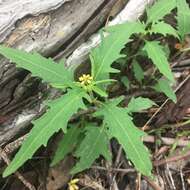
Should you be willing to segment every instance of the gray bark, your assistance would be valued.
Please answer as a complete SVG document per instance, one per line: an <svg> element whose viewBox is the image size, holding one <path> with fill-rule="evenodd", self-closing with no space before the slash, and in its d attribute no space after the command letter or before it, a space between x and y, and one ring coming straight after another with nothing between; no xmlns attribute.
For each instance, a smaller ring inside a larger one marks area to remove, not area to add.
<svg viewBox="0 0 190 190"><path fill-rule="evenodd" d="M99 43L99 39L95 44L91 37L89 42L83 43L104 24L113 6L119 0L96 0L92 1L86 0L28 0L15 0L14 3L9 0L0 0L0 41L6 45L27 51L36 51L45 56L59 59L63 57L69 57L72 63L72 57L74 54L73 63L75 64L77 59L81 64L82 60L86 60L86 56L90 49ZM4 145L18 135L23 131L27 130L31 120L39 115L44 111L41 103L44 99L43 95L49 93L49 98L55 97L57 93L54 89L50 89L45 85L41 84L40 80L38 79L31 78L29 73L27 71L20 69L16 69L15 66L3 58L0 58L0 145ZM155 0L139 0L139 4L143 5L136 7L136 0L130 0L129 3L121 13L113 22L114 24L137 19L143 12L146 5L154 1ZM81 54L85 48L88 50L85 55ZM77 50L70 56L75 49ZM75 53L79 51L79 55ZM126 0L120 0L124 2Z"/></svg>
<svg viewBox="0 0 190 190"><path fill-rule="evenodd" d="M46 56L54 57L61 51L65 52L62 56L68 55L79 45L83 42L93 33L98 30L105 21L116 0L103 1L101 0L92 1L86 0L71 0L67 2L64 0L44 1L40 1L41 3L39 7L39 1L31 0L27 0L23 1L17 0L13 3L7 0L0 3L0 41L9 46L28 51L36 51ZM32 118L39 114L40 107L43 97L42 95L48 91L45 85L42 85L38 79L31 78L29 73L27 71L20 69L16 69L15 66L3 58L1 58L0 63L0 140L0 144L5 144L13 137L18 134L23 130ZM5 20L5 16L3 11L6 7L9 17ZM19 4L19 8L17 7L17 3ZM21 120L24 116L25 120ZM14 17L14 20L9 19ZM21 115L19 114L24 111Z"/></svg>
<svg viewBox="0 0 190 190"><path fill-rule="evenodd" d="M41 0L32 0L34 1L28 0L18 0L16 1L7 0L3 1L0 1L0 42L2 42L11 32L15 27L15 23L19 20L27 16L28 15L37 15L51 11L56 9L62 5L66 2L72 0L47 0L49 1Z"/></svg>

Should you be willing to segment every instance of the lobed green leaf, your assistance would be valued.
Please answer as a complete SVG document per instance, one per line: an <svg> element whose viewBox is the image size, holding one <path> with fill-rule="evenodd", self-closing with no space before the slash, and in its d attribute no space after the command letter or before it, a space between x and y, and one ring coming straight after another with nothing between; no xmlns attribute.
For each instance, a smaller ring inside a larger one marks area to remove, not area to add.
<svg viewBox="0 0 190 190"><path fill-rule="evenodd" d="M129 103L127 108L127 112L139 112L146 109L150 108L154 105L156 105L154 102L147 98L139 97L137 98L132 98Z"/></svg>
<svg viewBox="0 0 190 190"><path fill-rule="evenodd" d="M171 12L171 10L175 8L176 6L176 0L160 0L158 1L151 7L147 9L147 14L148 18L147 20L147 24L154 22L156 22L162 19L163 19L163 17Z"/></svg>
<svg viewBox="0 0 190 190"><path fill-rule="evenodd" d="M173 90L170 85L168 80L162 79L160 79L157 84L153 87L156 91L161 92L163 93L175 103L177 102L177 98Z"/></svg>
<svg viewBox="0 0 190 190"><path fill-rule="evenodd" d="M108 97L108 94L103 90L99 87L97 86L93 86L91 87L93 91L102 97Z"/></svg>
<svg viewBox="0 0 190 190"><path fill-rule="evenodd" d="M59 161L63 160L67 154L71 153L77 145L79 143L81 134L82 133L82 129L76 126L71 126L68 130L66 134L64 134L64 135L60 141L58 145L58 147L55 153L53 160L52 159L51 166L52 166L56 165Z"/></svg>
<svg viewBox="0 0 190 190"><path fill-rule="evenodd" d="M148 56L152 61L153 63L163 75L171 81L173 82L174 80L173 73L172 75L171 69L166 56L165 51L164 53L163 48L161 45L160 46L158 41L146 41L146 43L143 49L143 50L147 52Z"/></svg>
<svg viewBox="0 0 190 190"><path fill-rule="evenodd" d="M34 126L30 132L28 137L27 138L13 160L3 173L4 178L5 177L13 173L29 159L30 159L35 152L39 147L43 145L46 146L47 143L49 139L54 133L59 131L61 128L65 133L67 130L67 125L69 120L73 114L77 112L79 108L85 109L85 106L82 100L83 97L86 97L86 93L83 90L79 89L73 89L75 90L70 90L67 94L49 103L48 102L49 109L43 116L33 122Z"/></svg>
<svg viewBox="0 0 190 190"><path fill-rule="evenodd" d="M183 41L185 36L185 35L190 33L190 9L188 3L187 4L186 0L177 0L177 19L178 31L180 36Z"/></svg>
<svg viewBox="0 0 190 190"><path fill-rule="evenodd" d="M144 30L144 25L138 22L129 22L127 23L118 25L107 28L106 31L110 34L106 37L102 37L102 43L96 48L92 50L90 57L91 57L92 69L92 75L95 81L96 80L101 80L108 79L109 77L109 73L119 72L115 69L111 67L111 64L117 59L122 57L123 56L119 53L124 47L124 46L129 40L132 34L137 33L142 33L146 30Z"/></svg>
<svg viewBox="0 0 190 190"><path fill-rule="evenodd" d="M123 83L127 90L130 88L130 81L127 76L123 76L121 79L122 84Z"/></svg>
<svg viewBox="0 0 190 190"><path fill-rule="evenodd" d="M142 68L139 63L135 60L132 64L132 68L133 68L134 75L138 82L139 80L140 84L144 78L144 72Z"/></svg>
<svg viewBox="0 0 190 190"><path fill-rule="evenodd" d="M143 174L147 176L151 175L152 166L149 153L147 149L143 144L141 138L145 133L136 128L132 121L130 116L127 114L126 109L117 107L115 103L119 101L113 101L115 102L107 103L103 104L102 108L99 109L94 115L99 116L103 115L104 117L104 121L108 127L109 136L112 138L113 137L117 139L118 141L122 146L125 152L128 159L134 164L136 169Z"/></svg>
<svg viewBox="0 0 190 190"><path fill-rule="evenodd" d="M80 145L80 147L76 150L75 155L77 158L81 158L79 160L71 172L73 174L80 172L90 167L97 158L101 155L105 157L106 159L110 161L111 159L111 154L109 150L109 139L107 134L105 125L101 126L102 127L93 126L92 124L88 124L88 126L86 126L86 135L84 139Z"/></svg>
<svg viewBox="0 0 190 190"><path fill-rule="evenodd" d="M178 40L179 38L177 31L173 28L173 27L166 23L162 21L158 22L153 24L150 32L153 33L157 34L158 33L164 35L162 36L171 35L177 38Z"/></svg>
<svg viewBox="0 0 190 190"><path fill-rule="evenodd" d="M73 85L72 84L73 78L72 73L65 68L64 63L56 64L52 59L48 59L44 57L37 53L28 53L21 50L19 50L7 47L0 45L0 54L4 55L5 57L9 59L16 64L16 67L19 67L27 70L31 72L33 77L34 76L39 77L45 81L45 82L54 83L58 85L67 86Z"/></svg>

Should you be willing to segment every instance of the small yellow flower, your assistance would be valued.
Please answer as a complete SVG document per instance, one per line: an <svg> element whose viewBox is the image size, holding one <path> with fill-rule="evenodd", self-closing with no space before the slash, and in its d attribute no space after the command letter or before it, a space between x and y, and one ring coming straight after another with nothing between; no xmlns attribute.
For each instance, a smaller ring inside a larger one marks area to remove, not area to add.
<svg viewBox="0 0 190 190"><path fill-rule="evenodd" d="M80 77L79 78L80 83L84 85L88 85L92 83L93 77L91 75L87 74L84 74Z"/></svg>
<svg viewBox="0 0 190 190"><path fill-rule="evenodd" d="M79 179L75 179L71 180L68 184L69 188L69 190L79 190L79 188L77 184L75 184L79 182Z"/></svg>

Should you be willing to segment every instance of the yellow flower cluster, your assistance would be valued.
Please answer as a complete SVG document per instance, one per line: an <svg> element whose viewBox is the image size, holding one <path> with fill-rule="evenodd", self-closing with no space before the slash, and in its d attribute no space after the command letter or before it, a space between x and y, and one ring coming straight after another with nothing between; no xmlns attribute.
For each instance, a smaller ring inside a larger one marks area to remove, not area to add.
<svg viewBox="0 0 190 190"><path fill-rule="evenodd" d="M79 188L77 184L75 184L79 182L79 179L75 179L71 180L68 184L69 188L69 190L79 190Z"/></svg>
<svg viewBox="0 0 190 190"><path fill-rule="evenodd" d="M80 77L79 78L80 83L84 85L88 85L92 83L93 77L91 75L87 74L84 74Z"/></svg>

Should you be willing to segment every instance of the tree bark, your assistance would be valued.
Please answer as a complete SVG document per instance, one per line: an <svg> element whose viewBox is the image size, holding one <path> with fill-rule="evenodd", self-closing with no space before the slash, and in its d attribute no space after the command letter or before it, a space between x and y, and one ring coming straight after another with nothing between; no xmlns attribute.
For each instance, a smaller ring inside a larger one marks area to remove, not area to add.
<svg viewBox="0 0 190 190"><path fill-rule="evenodd" d="M80 52L80 45L84 42L103 25L104 25L111 11L116 7L116 3L119 0L97 0L93 1L85 0L50 0L46 1L40 0L18 0L12 1L8 0L0 1L0 42L8 46L13 47L27 51L36 51L45 56L59 59L65 57L69 57L73 51L79 47ZM28 71L21 69L16 69L14 64L12 64L7 60L1 57L0 60L0 145L6 144L23 131L27 130L31 120L41 114L43 110L41 104L44 98L44 94L48 93L50 98L55 97L57 93L54 89L50 89L45 85L41 83L39 79L31 77ZM135 0L131 0L123 15L117 18L116 22L123 22L131 18L135 19L142 14L147 4L153 2L154 0L147 1L145 0L140 0L141 6L135 7L136 5ZM115 14L122 9L127 2L126 0L120 0L121 7L116 9Z"/></svg>
<svg viewBox="0 0 190 190"><path fill-rule="evenodd" d="M110 11L117 0L98 0L94 1L84 0L52 0L48 1L16 0L14 2L7 0L0 3L0 42L6 45L27 51L36 51L45 56L55 57L61 50L65 52L62 57L68 55L80 44L100 28L107 18ZM31 78L29 72L22 69L16 69L15 66L3 58L0 59L0 125L0 144L4 144L25 128L25 123L29 121L38 114L43 97L42 95L48 91L45 85L41 84L39 79ZM18 119L19 113L23 112L23 110L28 117L24 123L24 121L20 121L20 126Z"/></svg>

